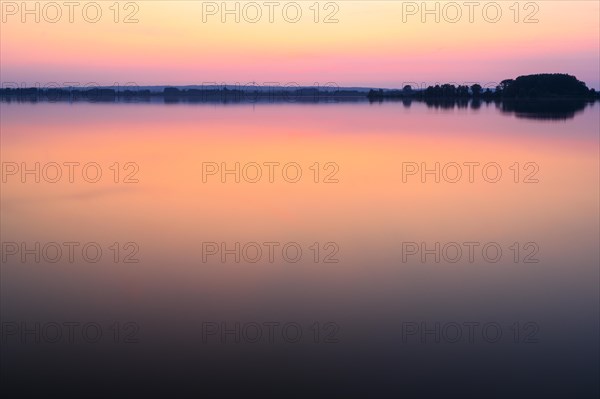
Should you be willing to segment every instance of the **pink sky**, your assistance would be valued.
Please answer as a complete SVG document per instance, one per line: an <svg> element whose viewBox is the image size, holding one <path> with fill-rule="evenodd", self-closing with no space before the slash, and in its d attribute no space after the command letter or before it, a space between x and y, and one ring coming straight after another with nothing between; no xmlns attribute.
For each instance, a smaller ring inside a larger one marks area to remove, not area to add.
<svg viewBox="0 0 600 399"><path fill-rule="evenodd" d="M448 22L455 15L447 2L439 2L439 23L434 22L435 17L407 7L408 3L421 7L419 2L334 2L338 8L320 3L319 16L310 8L313 2L298 2L303 16L295 23L287 22L281 11L273 13L274 23L269 23L263 3L257 2L264 14L258 23L247 22L254 14L243 12L244 2L239 5L240 22L236 23L232 13L223 24L221 10L212 9L214 15L207 15L202 2L162 2L140 1L135 8L126 8L122 2L117 16L111 2L99 2L103 16L95 23L87 22L81 10L75 9L72 23L68 22L68 8L61 7L62 17L55 23L48 22L57 14L42 2L39 8L40 23L35 22L36 13L24 15L19 2L3 2L0 47L1 81L30 84L56 82L60 84L70 82L108 84L134 82L139 85L166 84L198 84L212 82L232 84L254 82L261 85L270 82L308 84L334 82L341 86L401 87L404 83L429 84L440 82L470 83L490 83L524 74L548 72L571 73L592 87L600 87L600 3L591 1L559 2L536 2L537 9L520 2L518 16L511 2L498 2L502 15L495 24L489 21L494 11L487 11L488 20L481 9L490 2L480 2L469 23L466 7L459 5L463 16L455 23ZM339 22L326 24L322 21L329 13ZM126 15L132 15L137 23L123 23ZM525 23L527 15L538 22ZM94 16L94 10L87 10L87 16Z"/></svg>

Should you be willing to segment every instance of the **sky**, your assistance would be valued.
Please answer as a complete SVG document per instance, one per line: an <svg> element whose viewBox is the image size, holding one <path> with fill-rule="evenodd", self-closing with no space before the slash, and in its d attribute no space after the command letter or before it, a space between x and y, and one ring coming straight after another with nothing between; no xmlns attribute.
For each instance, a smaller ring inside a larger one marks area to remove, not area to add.
<svg viewBox="0 0 600 399"><path fill-rule="evenodd" d="M600 88L600 1L545 1L527 2L503 1L453 2L352 1L323 2L305 1L250 2L152 1L120 2L110 1L80 2L72 9L63 2L27 2L24 9L23 2L1 1L2 21L0 27L0 74L3 85L16 82L21 85L78 83L155 85L218 84L281 84L357 86L364 87L402 87L405 83L415 86L449 82L459 84L476 83L492 86L504 79L532 73L567 73L575 75L591 87Z"/></svg>

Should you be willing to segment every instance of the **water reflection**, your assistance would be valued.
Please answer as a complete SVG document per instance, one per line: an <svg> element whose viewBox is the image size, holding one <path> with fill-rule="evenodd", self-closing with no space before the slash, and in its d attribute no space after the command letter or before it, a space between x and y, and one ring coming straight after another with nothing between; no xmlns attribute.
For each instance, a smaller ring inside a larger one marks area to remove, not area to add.
<svg viewBox="0 0 600 399"><path fill-rule="evenodd" d="M592 106L593 102L588 101L581 99L574 99L570 100L549 100L527 101L520 101L516 100L510 101L504 101L498 105L503 113L515 114L519 118L550 120L567 120L575 117L575 115L581 112L588 106Z"/></svg>
<svg viewBox="0 0 600 399"><path fill-rule="evenodd" d="M508 99L502 100L487 98L425 98L421 99L407 98L370 98L359 92L349 93L335 93L327 94L316 92L311 94L303 93L284 93L274 94L233 92L224 94L219 91L184 96L155 94L147 93L143 95L133 92L127 95L116 96L113 92L105 95L96 93L92 97L80 96L74 96L67 92L63 93L50 94L46 93L42 96L35 94L3 95L0 99L5 103L26 103L30 104L43 103L76 103L80 102L93 103L153 104L303 104L370 103L368 104L400 103L406 108L410 108L415 103L423 103L429 108L444 110L463 109L469 108L477 111L483 106L495 106L502 114L515 116L519 118L546 120L565 120L573 118L587 107L595 103L594 99L554 99L522 100Z"/></svg>
<svg viewBox="0 0 600 399"><path fill-rule="evenodd" d="M459 104L411 102L240 103L229 107L213 101L204 106L164 105L164 98L152 98L149 103L19 102L1 103L1 162L33 171L35 163L96 162L102 170L102 179L93 183L81 178L81 168L70 183L65 167L62 180L52 183L54 173L35 180L35 173L6 173L0 196L2 242L27 243L96 242L105 254L99 262L62 260L51 263L53 252L34 256L7 255L1 265L1 322L98 322L108 332L115 321L139 323L138 346L77 343L21 345L19 335L9 335L2 345L2 380L39 394L48 387L64 390L64 375L72 375L74 393L93 386L101 393L115 387L129 393L167 396L170 391L192 387L218 397L238 396L245 391L261 397L283 397L291 385L300 396L374 397L380 388L390 397L441 396L462 387L459 397L486 397L491 385L498 396L509 397L517 385L526 397L564 397L564 391L580 397L597 395L599 190L598 145L599 103L593 104L560 123L509 117L496 103ZM220 343L218 334L203 342L203 322L226 323L230 329L236 323L295 322L304 327L303 342ZM503 340L494 344L484 340L422 344L418 334L403 342L406 322L435 329L436 323L496 323L503 328ZM240 261L213 255L203 262L203 243L273 243L298 242L305 254L299 262L252 260L253 251L242 255ZM504 255L496 262L465 256L451 263L452 253L403 260L403 243L461 243L498 243ZM339 324L338 344L313 344L314 322ZM514 343L514 325L538 323L537 343ZM253 168L240 168L236 182L235 165L279 163L274 182L269 181L266 165L258 182ZM293 163L302 167L302 180L292 183L282 177L280 166ZM329 241L337 244L336 263L315 262L315 242L319 243L319 260L330 254ZM231 173L203 176L203 163L224 164ZM139 183L124 185L128 161L137 163ZM494 183L482 171L483 165L497 163L502 173ZM136 242L138 263L114 262L132 254L128 242ZM337 183L323 183L332 169L324 165L335 162ZM420 169L403 179L406 162ZM471 183L467 163L479 163ZM531 254L538 263L521 262ZM455 163L463 169L457 182Z"/></svg>

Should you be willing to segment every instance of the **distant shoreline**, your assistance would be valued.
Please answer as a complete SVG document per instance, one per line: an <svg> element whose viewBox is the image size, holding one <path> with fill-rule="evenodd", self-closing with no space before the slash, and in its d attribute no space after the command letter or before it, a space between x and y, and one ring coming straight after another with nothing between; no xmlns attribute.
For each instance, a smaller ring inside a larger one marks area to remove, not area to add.
<svg viewBox="0 0 600 399"><path fill-rule="evenodd" d="M588 100L595 101L600 99L600 93L590 88L573 76L565 74L538 74L521 76L514 79L506 79L494 88L484 88L477 83L470 86L447 84L430 86L425 89L415 89L408 84L402 89L376 89L333 87L285 87L271 86L257 87L253 86L235 87L225 85L164 87L162 91L154 91L147 89L97 87L91 88L38 88L34 87L22 88L0 88L0 97L5 101L64 101L113 102L150 101L154 98L163 98L165 103L188 102L266 102L357 101L367 99L371 101L397 100L426 101L453 101L476 100L486 101L529 100L543 101L558 100Z"/></svg>
<svg viewBox="0 0 600 399"><path fill-rule="evenodd" d="M418 94L409 96L393 95L374 95L349 93L342 90L334 93L328 92L317 92L310 94L302 94L294 92L281 92L274 94L265 94L250 92L238 93L210 92L175 95L168 95L158 92L148 94L143 92L98 91L94 89L86 91L78 91L56 90L34 92L30 91L19 92L15 90L9 93L0 90L0 101L5 102L73 102L102 103L217 103L221 102L230 103L289 103L302 102L306 103L331 102L421 102L430 103L495 102L559 102L578 101L591 102L600 101L600 95L588 96L555 96L533 97L502 97L497 95L465 96L427 96Z"/></svg>

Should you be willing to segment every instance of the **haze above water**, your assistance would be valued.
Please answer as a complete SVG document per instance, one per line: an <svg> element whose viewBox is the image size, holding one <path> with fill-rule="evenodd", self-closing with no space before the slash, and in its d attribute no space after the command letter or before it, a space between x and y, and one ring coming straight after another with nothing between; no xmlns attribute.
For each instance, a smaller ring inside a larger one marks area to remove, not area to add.
<svg viewBox="0 0 600 399"><path fill-rule="evenodd" d="M35 363L45 384L61 386L54 378L69 369L75 384L117 384L134 369L142 391L167 392L165 382L221 388L224 396L229 392L228 377L250 389L269 379L277 382L266 395L277 395L278 385L298 384L298 393L310 393L301 381L312 380L324 393L331 389L358 396L372 394L374 386L397 396L418 388L437 394L472 384L465 397L492 386L500 394L522 393L550 397L598 391L599 171L599 103L560 119L534 119L501 112L493 103L477 108L437 108L414 102L408 107L398 102L313 104L179 104L1 103L1 156L3 164L98 163L103 175L97 183L86 182L77 168L71 184L65 166L59 183L35 182L30 174L24 184L19 175L7 175L0 194L2 243L95 242L104 250L98 263L82 261L80 249L73 264L64 255L57 263L9 255L1 264L1 321L131 321L139 324L139 344L124 347L118 345L44 346L44 350L3 345L2 361L10 378L24 378ZM335 322L339 327L337 344L223 345L202 343L202 322L263 322L276 320L303 324ZM433 323L497 322L507 338L494 345L486 342L423 345L415 338L403 343L401 322ZM256 263L213 255L202 261L205 242L227 243L228 248L251 242L297 242L304 254L295 264L284 260L279 246L272 264L265 253ZM420 253L403 259L403 242L422 244L479 242L473 263L465 252L454 264L442 256L438 264L431 254L422 263ZM219 173L202 176L207 167L233 165L262 164L262 178L255 183L256 169L249 166L236 184L231 173L224 184ZM514 323L536 322L538 343L514 344L510 327ZM444 172L437 184L433 175L402 175L408 164L433 169L437 161ZM132 251L122 245L135 242L137 263L114 262L112 243L121 245L120 259ZM502 248L502 256L495 264L482 256L481 247L491 242ZM297 165L283 177L282 166L295 162L303 173L295 184ZM494 184L496 166L483 176L482 166L496 162L502 173ZM462 178L452 184L456 168L442 168L449 163L461 165ZM471 183L468 177L468 162L479 162ZM279 163L269 183L267 162ZM264 374L281 363L282 375ZM319 242L318 264L311 245ZM322 263L327 254L338 263ZM105 373L83 373L80 368Z"/></svg>

